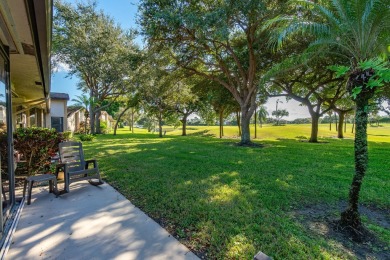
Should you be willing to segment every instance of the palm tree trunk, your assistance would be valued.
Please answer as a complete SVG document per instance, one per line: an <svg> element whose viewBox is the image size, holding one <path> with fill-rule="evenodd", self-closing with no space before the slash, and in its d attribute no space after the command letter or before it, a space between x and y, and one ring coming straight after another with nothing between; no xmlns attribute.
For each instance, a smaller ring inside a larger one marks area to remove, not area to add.
<svg viewBox="0 0 390 260"><path fill-rule="evenodd" d="M356 129L354 145L355 155L355 172L349 192L348 208L341 214L341 223L345 226L352 227L355 231L362 227L360 215L358 209L358 204L361 185L367 169L368 163L367 129L368 119L367 108L369 103L369 99L373 97L375 90L364 85L362 92L356 97L356 112L355 119ZM353 87L361 85L361 84L352 85Z"/></svg>

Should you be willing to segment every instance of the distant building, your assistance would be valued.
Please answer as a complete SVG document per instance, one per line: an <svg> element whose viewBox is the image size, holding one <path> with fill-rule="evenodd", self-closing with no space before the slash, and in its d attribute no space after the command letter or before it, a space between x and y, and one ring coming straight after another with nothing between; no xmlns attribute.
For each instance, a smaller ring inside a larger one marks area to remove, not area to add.
<svg viewBox="0 0 390 260"><path fill-rule="evenodd" d="M62 93L50 92L50 111L46 116L46 127L49 128L55 128L58 132L62 132L67 131L67 102L69 99L69 95L65 93Z"/></svg>
<svg viewBox="0 0 390 260"><path fill-rule="evenodd" d="M108 132L109 131L113 128L115 124L115 120L113 119L111 115L110 115L105 111L101 111L100 120L102 122L106 123L107 127Z"/></svg>
<svg viewBox="0 0 390 260"><path fill-rule="evenodd" d="M80 106L69 106L67 109L67 130L73 132L71 133L79 132L81 128L81 127L82 122L85 126L86 117L85 119L85 108L84 108Z"/></svg>

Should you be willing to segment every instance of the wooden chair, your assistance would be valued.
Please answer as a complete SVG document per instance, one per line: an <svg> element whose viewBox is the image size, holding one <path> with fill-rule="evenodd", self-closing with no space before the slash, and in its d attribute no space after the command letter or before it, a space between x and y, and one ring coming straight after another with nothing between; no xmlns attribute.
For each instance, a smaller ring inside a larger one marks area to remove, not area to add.
<svg viewBox="0 0 390 260"><path fill-rule="evenodd" d="M84 155L82 147L82 143L78 142L63 142L59 144L59 152L61 163L57 165L56 170L57 177L59 172L62 169L64 173L65 184L65 188L64 192L69 193L69 187L71 183L83 180L88 180L90 184L95 186L103 184L98 167L97 161L95 159L91 160L84 160ZM93 164L93 168L89 168L90 164Z"/></svg>

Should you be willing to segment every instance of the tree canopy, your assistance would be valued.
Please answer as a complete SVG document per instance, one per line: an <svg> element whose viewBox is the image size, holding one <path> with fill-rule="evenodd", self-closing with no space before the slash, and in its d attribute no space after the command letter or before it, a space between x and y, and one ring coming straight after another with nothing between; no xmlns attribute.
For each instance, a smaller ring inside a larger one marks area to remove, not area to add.
<svg viewBox="0 0 390 260"><path fill-rule="evenodd" d="M142 0L140 6L141 16L140 21L143 31L149 42L157 50L163 49L170 52L175 61L175 65L187 69L193 73L214 81L229 90L241 108L242 131L241 144L250 144L250 136L249 123L256 106L256 98L261 72L270 66L270 58L271 52L267 45L268 33L263 31L261 25L274 16L283 6L284 1L264 1L260 0L240 1L162 1Z"/></svg>
<svg viewBox="0 0 390 260"><path fill-rule="evenodd" d="M85 4L79 2L74 5L57 0L55 3L55 12L53 30L53 40L54 64L62 63L66 64L70 69L69 74L78 76L81 80L79 88L89 95L89 97L94 99L94 103L90 105L91 130L93 134L99 128L99 124L94 124L98 117L99 112L110 105L119 96L126 92L129 82L128 78L139 62L138 50L137 46L133 43L133 37L132 33L126 33L116 24L112 18L97 10L97 6L96 2L89 2ZM111 101L105 104L102 102L109 100Z"/></svg>

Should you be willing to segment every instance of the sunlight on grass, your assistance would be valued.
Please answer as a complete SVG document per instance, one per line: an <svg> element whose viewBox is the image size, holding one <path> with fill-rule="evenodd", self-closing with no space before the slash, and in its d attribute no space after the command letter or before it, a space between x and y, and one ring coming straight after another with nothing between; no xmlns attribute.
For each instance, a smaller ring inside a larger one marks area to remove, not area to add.
<svg viewBox="0 0 390 260"><path fill-rule="evenodd" d="M225 126L225 137L221 139L209 136L218 134L218 127L191 126L190 136L181 137L181 129L172 129L162 138L143 129L136 129L134 134L127 129L118 129L118 135L100 135L92 142L84 143L86 158L97 158L104 179L179 239L191 249L208 259L250 259L260 250L276 259L337 259L354 258L336 242L307 229L290 213L307 206L321 204L334 205L337 210L340 201L346 201L354 169L353 135L349 124L345 139L337 140L335 130L329 131L329 125L320 125L321 143L313 144L306 142L310 134L310 125L290 125L277 127L266 125L258 130L258 138L254 142L262 144L262 148L237 147L237 127ZM390 206L390 170L389 152L390 148L390 124L382 127L368 127L370 162L361 193L361 203L388 210ZM363 219L367 227L389 246L390 231L367 219ZM337 218L339 213L336 209L335 215L328 216Z"/></svg>
<svg viewBox="0 0 390 260"><path fill-rule="evenodd" d="M232 237L228 243L227 247L226 258L231 259L240 259L241 256L247 254L247 252L255 252L256 250L250 240L243 235L239 235Z"/></svg>
<svg viewBox="0 0 390 260"><path fill-rule="evenodd" d="M241 195L240 194L239 190L232 188L227 185L222 185L224 186L214 188L210 192L209 190L210 200L212 202L219 202L223 203L230 202L234 199L234 197Z"/></svg>
<svg viewBox="0 0 390 260"><path fill-rule="evenodd" d="M257 140L275 140L279 138L300 139L306 138L308 140L310 136L311 128L311 124L302 124L298 125L290 124L292 125L279 126L265 125L261 128L257 126ZM390 124L384 124L380 127L368 126L368 140L376 142L390 142ZM219 136L219 126L191 126L187 134L193 134L199 132L204 132L204 131L217 137ZM332 130L329 130L329 124L319 124L319 138L332 138L337 139L337 133L335 125L332 125ZM224 126L224 138L230 138L239 139L238 132L238 127L234 126ZM344 134L344 139L353 139L355 134L351 133L352 128L352 124L347 124L347 130ZM168 136L176 136L181 135L181 128L173 129L169 127L171 130L164 138ZM254 125L251 125L251 133L253 139L254 137ZM144 130L138 129L137 133L147 132ZM157 136L157 133L153 134Z"/></svg>

